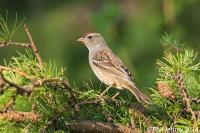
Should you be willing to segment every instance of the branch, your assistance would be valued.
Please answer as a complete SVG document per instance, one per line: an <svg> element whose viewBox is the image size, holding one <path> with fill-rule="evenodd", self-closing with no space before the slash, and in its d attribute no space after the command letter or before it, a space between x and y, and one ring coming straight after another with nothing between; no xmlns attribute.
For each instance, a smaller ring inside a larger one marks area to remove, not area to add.
<svg viewBox="0 0 200 133"><path fill-rule="evenodd" d="M32 84L24 86L23 87L27 89L29 93L33 91L35 89L33 88L39 87L47 83L56 82L64 82L66 81L62 81L58 78L42 78L44 79L32 80ZM66 84L67 85L68 85L67 81Z"/></svg>
<svg viewBox="0 0 200 133"><path fill-rule="evenodd" d="M28 36L30 41L31 47L33 49L34 53L37 58L38 61L41 69L43 69L44 66L43 65L42 57L40 56L38 48L36 46L32 36L27 25L24 25L24 29L26 32Z"/></svg>
<svg viewBox="0 0 200 133"><path fill-rule="evenodd" d="M187 93L186 85L184 80L184 76L182 72L179 70L178 70L175 76L175 79L179 87L180 94L184 97L183 98L182 100L186 105L187 110L191 113L192 117L192 120L196 121L196 117L194 111L192 110L191 103L192 100L190 99Z"/></svg>
<svg viewBox="0 0 200 133"><path fill-rule="evenodd" d="M17 69L3 66L0 65L0 69L5 70L11 71L16 73L30 80L31 80L35 79L31 76L30 76L24 72L21 71Z"/></svg>
<svg viewBox="0 0 200 133"><path fill-rule="evenodd" d="M39 115L35 114L37 113L32 112L28 112L14 111L6 111L8 112L4 112L0 113L0 119L6 120L21 121L30 120L35 122L39 119Z"/></svg>
<svg viewBox="0 0 200 133"><path fill-rule="evenodd" d="M0 75L0 91L4 89L2 89L5 85L5 83L1 74ZM0 70L0 74L2 72L1 68Z"/></svg>
<svg viewBox="0 0 200 133"><path fill-rule="evenodd" d="M55 112L53 116L48 123L43 126L40 130L39 132L41 133L45 133L45 131L50 125L54 125L54 122L57 121L57 120L60 115L60 113L56 112Z"/></svg>
<svg viewBox="0 0 200 133"><path fill-rule="evenodd" d="M67 80L62 80L58 78L50 78L48 79L43 79L37 80L34 82L33 82L32 86L29 86L33 89L32 90L36 87L38 87L46 83L51 82L57 82L63 85L65 89L67 89L69 92L73 102L73 104L75 108L76 112L79 112L80 108L78 104L78 101L75 96L74 93Z"/></svg>
<svg viewBox="0 0 200 133"><path fill-rule="evenodd" d="M29 94L35 89L33 88L39 87L45 84L45 83L52 82L58 82L64 86L64 88L66 88L69 92L71 96L76 112L79 112L80 108L78 104L77 100L72 89L69 85L67 81L66 80L62 80L58 78L49 78L45 79L47 78L36 80L34 80L34 78L30 76L25 73L15 69L7 67L1 66L0 67L0 88L4 86L6 85L4 84L8 84L8 85L16 88L19 93L23 94L25 92ZM22 76L23 76L31 80L32 82L33 83L28 85L22 86L21 86L6 79L2 73L2 70L10 70L19 74Z"/></svg>
<svg viewBox="0 0 200 133"><path fill-rule="evenodd" d="M137 133L142 131L138 128L134 128L134 129L124 126L120 125L116 125L107 123L91 121L83 120L74 120L74 121L70 123L66 123L66 125L69 131L73 132L86 133L84 132L91 133Z"/></svg>
<svg viewBox="0 0 200 133"><path fill-rule="evenodd" d="M95 105L99 104L103 101L107 103L108 104L114 104L118 106L125 106L129 108L130 109L136 110L143 114L144 115L146 114L145 109L143 105L138 103L131 103L124 101L122 101L114 99L108 98L104 98L106 99L101 99L86 101L79 102L78 105L81 106L89 104L93 104Z"/></svg>
<svg viewBox="0 0 200 133"><path fill-rule="evenodd" d="M18 85L17 84L10 81L6 79L2 73L2 67L0 67L0 80L2 83L2 85L8 84L8 85L16 88L19 93L27 92L28 94L30 91L30 90L22 86Z"/></svg>
<svg viewBox="0 0 200 133"><path fill-rule="evenodd" d="M63 86L68 90L70 94L73 101L73 102L75 109L75 110L77 114L80 110L80 106L79 106L77 98L76 98L72 89L69 85L67 81L65 80L63 81L62 82Z"/></svg>
<svg viewBox="0 0 200 133"><path fill-rule="evenodd" d="M69 92L73 102L73 104L75 108L76 113L79 112L80 108L78 104L77 100L72 89L69 85L67 81L66 80L62 80L58 78L49 78L45 79L47 78L36 80L33 79L35 78L32 78L24 73L19 71L14 71L18 73L19 73L24 76L29 78L30 79L31 79L32 83L32 84L27 85L23 86L21 86L6 79L2 73L2 68L8 70L12 70L11 68L3 67L0 66L0 87L6 85L4 84L8 84L8 85L16 88L18 92L18 93L23 94L25 92L29 94L37 87L39 87L47 83L52 82L58 82L64 86L64 88L66 88Z"/></svg>
<svg viewBox="0 0 200 133"><path fill-rule="evenodd" d="M26 43L16 42L8 41L10 42L4 42L2 43L1 41L0 46L1 47L7 46L5 47L12 45L14 45L24 47L30 47L32 45L30 43Z"/></svg>
<svg viewBox="0 0 200 133"><path fill-rule="evenodd" d="M194 111L195 115L199 117L200 119L200 111L195 111L195 113Z"/></svg>
<svg viewBox="0 0 200 133"><path fill-rule="evenodd" d="M195 116L199 117L200 119L200 111L193 111ZM185 111L188 113L190 113L190 109L189 111L186 107L184 110Z"/></svg>
<svg viewBox="0 0 200 133"><path fill-rule="evenodd" d="M132 115L132 118L135 119L139 118L140 119L145 119L145 123L149 126L153 126L152 125L153 122L146 116L148 116L147 111L143 105L139 103L131 103L126 101L122 101L114 99L107 97L103 99L90 100L88 101L82 101L77 104L81 107L85 105L91 104L92 105L97 106L101 104L101 102L104 102L108 104L112 104L113 106L113 104L119 107L127 107ZM110 117L108 115L108 121ZM106 114L105 116L107 117Z"/></svg>
<svg viewBox="0 0 200 133"><path fill-rule="evenodd" d="M33 91L27 87L21 86L6 79L3 75L1 71L0 72L0 76L2 81L12 87L15 87L20 94L23 94L25 92L29 93Z"/></svg>
<svg viewBox="0 0 200 133"><path fill-rule="evenodd" d="M29 94L35 89L33 88L39 87L45 84L45 83L57 81L59 81L61 80L57 78L41 79L34 81L33 79L32 82L30 85L21 86L8 80L9 79L6 79L2 73L2 71L0 68L0 82L1 80L2 84L6 84L5 83L9 85L10 86L15 87L17 89L18 93L23 94L25 92Z"/></svg>
<svg viewBox="0 0 200 133"><path fill-rule="evenodd" d="M20 94L23 94L25 92L30 94L34 89L36 87L42 86L44 84L48 82L59 81L59 79L57 78L41 79L34 81L32 78L32 84L23 86L21 86L8 80L9 79L6 79L2 73L2 70L0 66L0 80L1 86L5 86L3 85L8 84L10 86L15 87ZM25 75L25 74L20 72L20 74ZM7 68L6 66L5 68Z"/></svg>
<svg viewBox="0 0 200 133"><path fill-rule="evenodd" d="M192 102L197 103L197 104L200 103L200 97L195 97L197 98L191 98Z"/></svg>

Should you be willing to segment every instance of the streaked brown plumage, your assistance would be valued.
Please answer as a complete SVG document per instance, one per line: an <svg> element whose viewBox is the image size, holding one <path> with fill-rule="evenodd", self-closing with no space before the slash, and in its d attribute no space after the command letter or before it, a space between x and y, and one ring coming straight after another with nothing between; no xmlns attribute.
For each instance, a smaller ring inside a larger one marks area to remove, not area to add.
<svg viewBox="0 0 200 133"><path fill-rule="evenodd" d="M145 95L137 88L135 84L132 76L128 69L123 63L111 50L108 46L101 34L97 33L89 33L85 35L81 38L77 40L80 41L84 43L87 47L89 51L89 62L92 69L99 80L106 84L106 85L115 87L119 89L128 89L137 99L140 102L150 103L150 99Z"/></svg>

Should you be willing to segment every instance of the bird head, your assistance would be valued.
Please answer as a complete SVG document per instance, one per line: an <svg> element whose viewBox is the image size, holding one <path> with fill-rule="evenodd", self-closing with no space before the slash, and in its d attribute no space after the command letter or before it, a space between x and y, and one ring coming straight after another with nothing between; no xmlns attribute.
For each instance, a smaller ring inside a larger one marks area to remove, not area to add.
<svg viewBox="0 0 200 133"><path fill-rule="evenodd" d="M99 33L91 32L93 33L89 32L91 33L85 33L82 37L77 40L78 41L86 45L88 49L90 49L104 45L105 45L105 42L103 36Z"/></svg>

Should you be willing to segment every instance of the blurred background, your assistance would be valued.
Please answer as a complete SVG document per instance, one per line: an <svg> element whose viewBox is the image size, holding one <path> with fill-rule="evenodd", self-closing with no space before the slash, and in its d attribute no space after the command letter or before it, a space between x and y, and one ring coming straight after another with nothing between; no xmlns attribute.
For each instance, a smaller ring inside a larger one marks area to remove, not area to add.
<svg viewBox="0 0 200 133"><path fill-rule="evenodd" d="M16 11L18 14L18 20L26 18L25 22L29 27L33 35L35 41L45 61L50 60L54 60L58 67L66 67L66 75L71 83L75 83L78 86L83 86L83 82L90 82L90 77L93 83L100 83L91 70L88 61L88 51L84 45L80 45L76 40L84 33L93 31L102 33L111 48L125 63L133 74L137 84L141 88L145 91L149 87L154 86L157 74L155 62L163 56L163 48L160 42L161 36L166 32L172 34L179 40L186 43L186 47L192 48L199 52L200 48L200 0L150 0L83 0L56 0L0 0L0 15L5 16L7 10L9 15L8 23L14 23ZM4 59L8 59L16 55L16 50L21 51L22 49L14 46L8 47L0 48L0 63L4 64ZM24 42L28 42L27 37L22 27L14 38L15 41Z"/></svg>

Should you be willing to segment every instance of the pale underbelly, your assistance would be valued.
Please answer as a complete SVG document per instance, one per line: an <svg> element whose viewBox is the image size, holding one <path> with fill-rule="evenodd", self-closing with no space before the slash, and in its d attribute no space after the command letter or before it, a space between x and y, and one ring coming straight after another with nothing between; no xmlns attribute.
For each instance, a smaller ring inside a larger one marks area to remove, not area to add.
<svg viewBox="0 0 200 133"><path fill-rule="evenodd" d="M105 84L109 86L116 87L118 89L122 90L123 89L120 83L119 78L118 78L115 76L109 73L107 73L103 71L96 70L96 71L93 70L98 79Z"/></svg>

